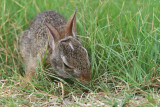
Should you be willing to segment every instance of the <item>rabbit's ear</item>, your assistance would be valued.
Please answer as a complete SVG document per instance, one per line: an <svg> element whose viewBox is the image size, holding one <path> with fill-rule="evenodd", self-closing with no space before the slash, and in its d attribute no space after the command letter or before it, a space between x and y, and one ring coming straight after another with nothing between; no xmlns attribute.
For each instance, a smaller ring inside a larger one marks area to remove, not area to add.
<svg viewBox="0 0 160 107"><path fill-rule="evenodd" d="M59 40L59 36L60 36L57 30L51 25L47 23L46 24L47 28L48 28L47 32L49 36L49 44L52 49L53 49L55 45L58 41Z"/></svg>
<svg viewBox="0 0 160 107"><path fill-rule="evenodd" d="M66 35L64 36L68 37L66 36L71 36L75 37L76 35L76 14L77 10L75 10L75 11L68 21L66 25L66 32L65 30Z"/></svg>

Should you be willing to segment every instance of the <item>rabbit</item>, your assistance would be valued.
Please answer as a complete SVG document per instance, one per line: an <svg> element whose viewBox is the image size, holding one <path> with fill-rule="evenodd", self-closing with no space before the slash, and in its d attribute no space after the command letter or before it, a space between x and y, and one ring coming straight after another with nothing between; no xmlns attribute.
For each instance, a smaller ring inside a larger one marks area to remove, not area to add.
<svg viewBox="0 0 160 107"><path fill-rule="evenodd" d="M88 83L90 81L91 77L91 66L87 50L82 46L81 42L77 39L76 24L76 14L77 10L75 11L68 21L57 12L55 11L50 10L39 13L31 22L28 28L28 29L23 32L20 37L20 53L22 57L26 70L24 78L28 80L29 80L33 79L34 75L37 71L38 74L37 67L37 60L39 57L41 61L43 60L45 55L46 55L45 61L55 72L59 77L64 78L68 78L72 77L70 75L74 77L79 81L83 83L87 82Z"/></svg>

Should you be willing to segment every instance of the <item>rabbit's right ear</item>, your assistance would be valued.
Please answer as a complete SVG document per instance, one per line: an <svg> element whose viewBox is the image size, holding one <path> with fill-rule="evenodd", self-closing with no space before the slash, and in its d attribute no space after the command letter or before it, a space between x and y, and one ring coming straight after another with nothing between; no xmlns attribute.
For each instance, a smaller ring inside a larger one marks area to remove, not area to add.
<svg viewBox="0 0 160 107"><path fill-rule="evenodd" d="M48 29L47 34L48 32L49 38L49 46L53 49L55 45L58 41L59 40L59 36L60 36L57 30L51 25L47 23L46 24L46 25Z"/></svg>
<svg viewBox="0 0 160 107"><path fill-rule="evenodd" d="M75 10L75 11L71 17L68 21L66 25L66 32L65 30L66 35L64 36L68 37L66 36L71 36L75 37L76 35L76 14L77 10Z"/></svg>

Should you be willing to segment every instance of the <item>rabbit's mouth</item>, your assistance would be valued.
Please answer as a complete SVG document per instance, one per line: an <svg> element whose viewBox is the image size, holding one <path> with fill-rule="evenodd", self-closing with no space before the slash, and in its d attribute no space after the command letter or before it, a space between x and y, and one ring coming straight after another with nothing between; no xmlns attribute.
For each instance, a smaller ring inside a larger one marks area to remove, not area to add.
<svg viewBox="0 0 160 107"><path fill-rule="evenodd" d="M91 72L87 72L89 73L86 73L81 76L77 78L79 82L84 83L88 83L90 81L91 77Z"/></svg>

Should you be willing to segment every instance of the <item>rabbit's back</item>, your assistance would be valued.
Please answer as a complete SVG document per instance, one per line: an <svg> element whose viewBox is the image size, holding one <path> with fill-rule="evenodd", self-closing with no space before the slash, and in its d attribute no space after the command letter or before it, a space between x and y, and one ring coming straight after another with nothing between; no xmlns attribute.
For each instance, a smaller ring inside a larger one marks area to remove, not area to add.
<svg viewBox="0 0 160 107"><path fill-rule="evenodd" d="M36 33L36 34L44 31L45 26L46 28L45 24L47 23L50 23L53 27L57 28L61 27L67 23L66 19L65 19L58 13L54 11L45 11L43 12L42 12L35 17L31 23L29 27L29 31L30 30Z"/></svg>
<svg viewBox="0 0 160 107"><path fill-rule="evenodd" d="M38 57L36 56L39 54L43 55L45 52L47 48L47 40L48 42L47 30L46 23L49 23L58 30L59 30L59 32L63 34L65 31L64 27L67 22L60 14L54 11L44 11L37 15L32 21L30 25L27 30L22 33L20 40L20 48L21 54L23 58L23 59L27 61L30 58ZM50 49L48 49L47 52L48 55L50 55ZM48 48L50 48L49 46Z"/></svg>

